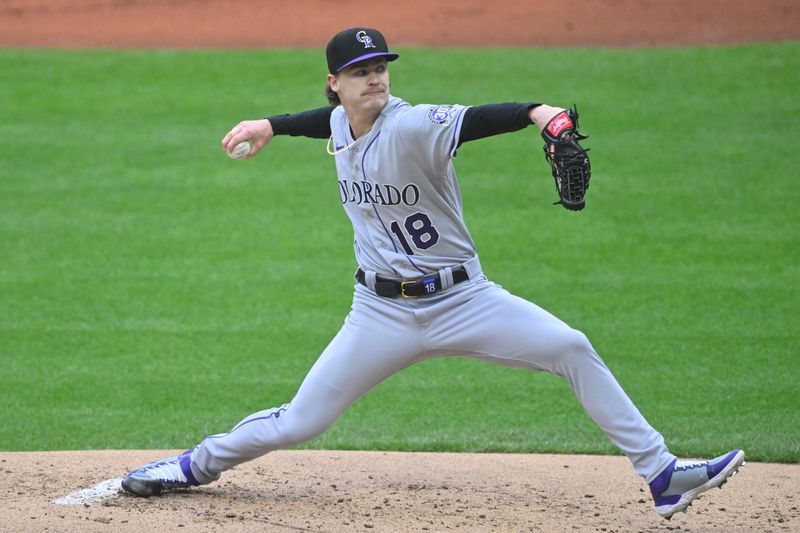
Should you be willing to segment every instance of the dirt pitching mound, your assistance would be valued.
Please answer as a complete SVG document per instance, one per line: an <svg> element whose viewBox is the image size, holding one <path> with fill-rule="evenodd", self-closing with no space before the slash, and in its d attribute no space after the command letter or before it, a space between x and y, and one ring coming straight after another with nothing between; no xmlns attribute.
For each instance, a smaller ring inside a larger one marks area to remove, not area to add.
<svg viewBox="0 0 800 533"><path fill-rule="evenodd" d="M327 532L354 531L667 531L798 531L800 520L796 490L800 483L800 465L747 464L724 487L705 493L689 510L666 522L655 514L646 484L633 473L625 457L516 454L470 454L331 451L278 451L226 473L218 483L146 499L119 493L118 481L128 470L169 455L172 451L84 451L76 452L17 452L0 454L3 505L0 509L0 531L224 531L228 533L251 531L304 531Z"/></svg>

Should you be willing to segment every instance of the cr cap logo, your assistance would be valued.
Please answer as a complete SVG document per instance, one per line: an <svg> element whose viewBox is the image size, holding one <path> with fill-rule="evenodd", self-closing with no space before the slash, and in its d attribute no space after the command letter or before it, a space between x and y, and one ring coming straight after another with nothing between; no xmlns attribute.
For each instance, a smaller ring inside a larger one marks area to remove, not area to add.
<svg viewBox="0 0 800 533"><path fill-rule="evenodd" d="M362 30L356 33L356 39L360 42L364 44L364 48L376 48L371 37L367 33L366 31Z"/></svg>

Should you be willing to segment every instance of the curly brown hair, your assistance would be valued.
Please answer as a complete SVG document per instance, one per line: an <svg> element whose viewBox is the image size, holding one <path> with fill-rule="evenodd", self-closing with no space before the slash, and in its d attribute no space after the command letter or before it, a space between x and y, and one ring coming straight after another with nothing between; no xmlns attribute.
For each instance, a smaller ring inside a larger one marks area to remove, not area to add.
<svg viewBox="0 0 800 533"><path fill-rule="evenodd" d="M335 107L342 104L337 93L333 91L329 83L326 83L325 91L325 95L329 103L333 107Z"/></svg>

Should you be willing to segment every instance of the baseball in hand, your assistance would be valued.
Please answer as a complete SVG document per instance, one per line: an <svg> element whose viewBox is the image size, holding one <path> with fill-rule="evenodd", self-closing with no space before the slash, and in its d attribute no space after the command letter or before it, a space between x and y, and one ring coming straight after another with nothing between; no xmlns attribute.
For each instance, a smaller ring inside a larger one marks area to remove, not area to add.
<svg viewBox="0 0 800 533"><path fill-rule="evenodd" d="M227 152L230 158L238 160L245 158L249 154L251 150L251 143L246 140L239 143L234 147L232 151Z"/></svg>

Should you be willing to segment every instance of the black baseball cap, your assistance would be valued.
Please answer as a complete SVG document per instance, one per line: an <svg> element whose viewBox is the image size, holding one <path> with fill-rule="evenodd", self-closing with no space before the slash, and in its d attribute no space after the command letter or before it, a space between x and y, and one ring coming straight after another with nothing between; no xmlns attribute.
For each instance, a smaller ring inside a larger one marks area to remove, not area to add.
<svg viewBox="0 0 800 533"><path fill-rule="evenodd" d="M377 57L385 57L389 62L398 59L398 54L389 52L385 39L379 31L371 28L349 28L335 35L328 44L326 50L328 69L331 74L336 74L346 67L357 62Z"/></svg>

